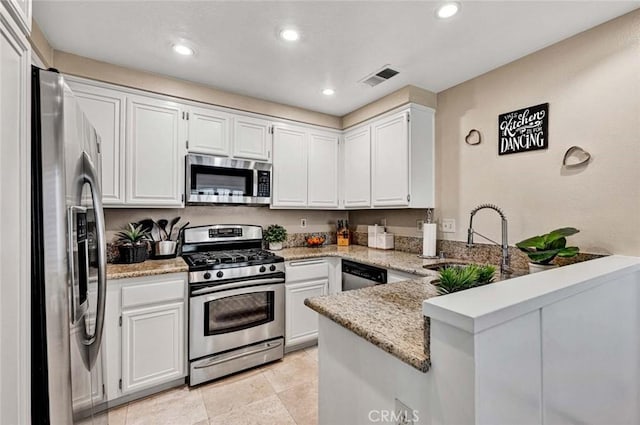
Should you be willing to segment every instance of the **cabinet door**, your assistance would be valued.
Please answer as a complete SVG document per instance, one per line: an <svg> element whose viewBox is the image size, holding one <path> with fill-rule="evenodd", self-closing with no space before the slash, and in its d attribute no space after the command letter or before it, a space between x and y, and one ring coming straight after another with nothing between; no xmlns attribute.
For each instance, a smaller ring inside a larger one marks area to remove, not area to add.
<svg viewBox="0 0 640 425"><path fill-rule="evenodd" d="M122 390L124 394L155 386L185 376L185 360L184 301L124 311L122 315Z"/></svg>
<svg viewBox="0 0 640 425"><path fill-rule="evenodd" d="M127 204L137 206L161 207L168 206L182 206L182 192L184 184L183 166L184 160L184 130L181 105L172 102L137 96L130 96L127 103L127 154L126 159L127 167Z"/></svg>
<svg viewBox="0 0 640 425"><path fill-rule="evenodd" d="M328 279L322 279L310 281L286 285L286 317L285 340L285 346L290 347L310 342L316 340L318 336L318 314L303 304L306 298L326 295L328 290Z"/></svg>
<svg viewBox="0 0 640 425"><path fill-rule="evenodd" d="M308 206L322 208L338 208L338 163L339 139L337 135L329 133L311 131L309 135L308 146Z"/></svg>
<svg viewBox="0 0 640 425"><path fill-rule="evenodd" d="M210 154L220 156L229 156L230 152L230 115L224 113L216 110L191 107L188 112L188 151L194 153Z"/></svg>
<svg viewBox="0 0 640 425"><path fill-rule="evenodd" d="M0 84L0 253L0 372L0 424L31 424L29 413L29 373L30 273L30 197L31 193L30 172L31 168L29 152L30 146L30 100L28 96L30 72L30 51L29 44L9 18L5 19L5 12L0 4Z"/></svg>
<svg viewBox="0 0 640 425"><path fill-rule="evenodd" d="M346 132L344 138L344 179L342 183L344 192L344 205L346 208L355 207L369 207L371 204L371 148L370 129L367 125L366 127Z"/></svg>
<svg viewBox="0 0 640 425"><path fill-rule="evenodd" d="M273 194L272 205L276 207L305 207L307 203L307 136L306 129L297 127L285 126L275 126L274 131L274 151L273 174Z"/></svg>
<svg viewBox="0 0 640 425"><path fill-rule="evenodd" d="M113 90L104 89L72 81L68 82L83 111L97 131L101 139L102 175L102 182L103 204L108 205L121 205L125 204L124 185L125 180L124 151L124 121L125 95Z"/></svg>
<svg viewBox="0 0 640 425"><path fill-rule="evenodd" d="M372 200L373 206L409 206L409 149L407 113L403 112L377 121L372 124Z"/></svg>
<svg viewBox="0 0 640 425"><path fill-rule="evenodd" d="M271 138L269 132L271 123L266 120L248 117L234 116L233 151L233 156L237 158L261 160L271 162Z"/></svg>

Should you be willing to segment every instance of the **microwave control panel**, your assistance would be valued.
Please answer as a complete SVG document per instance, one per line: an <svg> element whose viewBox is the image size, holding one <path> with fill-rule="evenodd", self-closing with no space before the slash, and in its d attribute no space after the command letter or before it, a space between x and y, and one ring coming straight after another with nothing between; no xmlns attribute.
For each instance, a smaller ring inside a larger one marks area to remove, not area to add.
<svg viewBox="0 0 640 425"><path fill-rule="evenodd" d="M267 198L271 196L270 187L270 171L258 171L257 174L258 181L257 186L257 197L267 197Z"/></svg>

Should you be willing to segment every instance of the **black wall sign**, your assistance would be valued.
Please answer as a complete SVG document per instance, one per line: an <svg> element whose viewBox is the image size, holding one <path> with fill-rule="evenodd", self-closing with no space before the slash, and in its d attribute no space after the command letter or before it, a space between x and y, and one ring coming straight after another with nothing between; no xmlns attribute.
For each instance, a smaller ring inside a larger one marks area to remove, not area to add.
<svg viewBox="0 0 640 425"><path fill-rule="evenodd" d="M498 149L499 155L503 155L528 151L544 149L548 148L548 103L544 103L515 111L499 115L498 124Z"/></svg>

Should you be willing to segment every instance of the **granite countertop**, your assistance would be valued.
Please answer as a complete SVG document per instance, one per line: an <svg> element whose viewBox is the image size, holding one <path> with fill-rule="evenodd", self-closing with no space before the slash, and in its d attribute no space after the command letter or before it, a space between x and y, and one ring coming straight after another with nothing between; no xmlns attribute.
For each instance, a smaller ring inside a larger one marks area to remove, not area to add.
<svg viewBox="0 0 640 425"><path fill-rule="evenodd" d="M107 278L108 280L140 277L173 273L188 272L188 266L180 256L172 259L156 260L146 260L145 262L132 264L107 264Z"/></svg>
<svg viewBox="0 0 640 425"><path fill-rule="evenodd" d="M422 313L422 301L437 295L437 289L430 282L437 276L437 272L426 269L422 266L461 261L450 259L422 259L416 254L392 250L379 250L361 246L340 247L335 245L330 245L318 248L288 248L276 253L288 261L292 260L319 257L338 257L385 268L398 270L420 276L415 279L340 293L335 295L312 298L305 300L305 304L309 307L422 372L427 372L430 367L429 336L429 323Z"/></svg>
<svg viewBox="0 0 640 425"><path fill-rule="evenodd" d="M431 365L429 347L429 323L422 313L422 301L437 295L437 288L429 283L434 277L430 276L411 280L375 286L328 296L306 299L305 304L309 307L422 372L427 372Z"/></svg>
<svg viewBox="0 0 640 425"><path fill-rule="evenodd" d="M290 248L276 252L287 260L321 257L338 257L418 275L416 279L365 288L322 297L316 297L305 300L307 306L424 373L431 367L429 345L430 328L428 318L423 315L422 310L423 301L438 295L436 287L430 283L439 275L436 271L425 269L424 266L448 263L470 263L472 262L452 258L446 259L422 259L416 254L391 250L379 250L361 246L338 247L334 244L318 248ZM502 280L506 277L497 275L496 280Z"/></svg>
<svg viewBox="0 0 640 425"><path fill-rule="evenodd" d="M438 274L433 271L424 268L424 266L455 262L456 263L471 263L471 261L460 260L451 258L447 259L426 259L420 258L417 254L393 250L380 250L356 245L346 246L329 245L316 248L309 248L305 247L289 248L273 252L282 257L287 261L292 260L321 257L337 257L385 268L393 269L421 276L432 276Z"/></svg>

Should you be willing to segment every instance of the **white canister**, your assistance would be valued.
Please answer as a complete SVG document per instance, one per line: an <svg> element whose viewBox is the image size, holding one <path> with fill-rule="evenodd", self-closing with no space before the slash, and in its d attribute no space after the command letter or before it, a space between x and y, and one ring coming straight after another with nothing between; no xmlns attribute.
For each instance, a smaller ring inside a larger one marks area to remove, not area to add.
<svg viewBox="0 0 640 425"><path fill-rule="evenodd" d="M382 232L384 233L380 233L377 235L376 244L376 248L381 249L387 250L394 249L394 235L390 233Z"/></svg>

